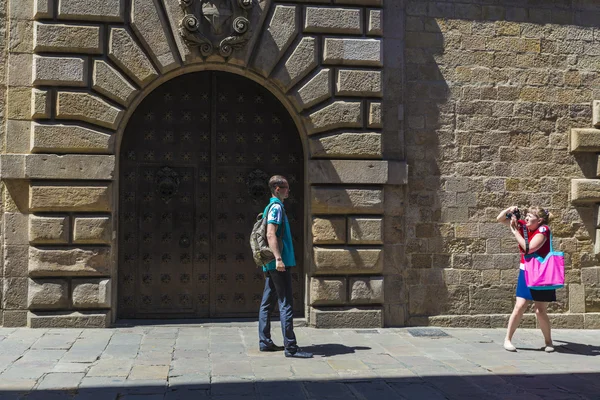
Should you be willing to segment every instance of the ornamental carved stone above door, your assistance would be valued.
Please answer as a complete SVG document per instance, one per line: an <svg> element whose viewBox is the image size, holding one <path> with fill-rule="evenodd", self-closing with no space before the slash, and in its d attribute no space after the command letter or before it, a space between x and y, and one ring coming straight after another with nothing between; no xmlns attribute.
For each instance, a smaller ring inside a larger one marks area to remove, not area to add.
<svg viewBox="0 0 600 400"><path fill-rule="evenodd" d="M220 72L198 72L177 77L154 90L137 108L126 128L120 154L119 211L119 264L118 305L120 318L228 317L256 315L261 298L264 281L262 272L254 266L248 243L250 231L257 214L262 211L269 199L267 180L272 174L283 174L290 182L293 191L286 203L287 214L291 224L298 265L293 271L295 310L301 314L303 307L303 149L297 130L290 116L276 98L259 85L241 76Z"/></svg>

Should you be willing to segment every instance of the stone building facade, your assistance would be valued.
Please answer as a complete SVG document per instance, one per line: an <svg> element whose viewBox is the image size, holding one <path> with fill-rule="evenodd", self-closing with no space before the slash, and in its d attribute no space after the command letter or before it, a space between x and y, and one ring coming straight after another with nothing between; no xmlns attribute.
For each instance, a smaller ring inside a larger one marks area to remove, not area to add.
<svg viewBox="0 0 600 400"><path fill-rule="evenodd" d="M279 172L287 176L293 190L286 210L291 221L298 263L293 273L295 312L316 327L367 327L421 325L504 327L513 304L518 261L515 245L506 228L494 222L500 208L541 204L553 212L554 247L566 252L567 284L551 307L554 326L600 329L599 213L600 195L600 22L600 4L594 0L285 0L0 0L2 31L0 73L2 216L1 321L3 326L58 327L106 327L120 318L210 318L255 317L260 299L263 275L253 267L247 243L252 222L267 202L266 178ZM524 324L534 326L534 315L527 315Z"/></svg>

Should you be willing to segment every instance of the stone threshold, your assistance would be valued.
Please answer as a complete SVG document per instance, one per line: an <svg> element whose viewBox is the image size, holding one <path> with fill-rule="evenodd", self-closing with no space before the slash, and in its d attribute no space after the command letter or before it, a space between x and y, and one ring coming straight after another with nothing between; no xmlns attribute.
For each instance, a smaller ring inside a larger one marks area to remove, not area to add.
<svg viewBox="0 0 600 400"><path fill-rule="evenodd" d="M113 328L144 327L170 327L185 328L200 327L215 328L219 327L228 328L242 328L255 327L259 321L255 318L234 318L220 319L213 318L209 319L171 319L167 320L163 319L120 319L110 326ZM306 318L294 318L294 327L304 327L308 326ZM279 324L277 317L272 317L272 327Z"/></svg>

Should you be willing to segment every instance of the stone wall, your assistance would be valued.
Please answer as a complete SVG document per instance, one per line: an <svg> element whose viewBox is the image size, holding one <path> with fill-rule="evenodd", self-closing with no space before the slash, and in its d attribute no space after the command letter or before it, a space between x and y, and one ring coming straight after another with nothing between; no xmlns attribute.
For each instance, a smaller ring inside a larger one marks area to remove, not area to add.
<svg viewBox="0 0 600 400"><path fill-rule="evenodd" d="M4 150L4 144L6 133L5 118L3 110L6 110L6 94L7 72L6 68L7 62L7 24L8 20L7 15L7 0L2 0L0 3L0 149ZM4 307L3 297L4 285L3 246L0 245L0 321L3 321ZM4 183L0 183L0 243L3 243L3 223L2 225L4 210Z"/></svg>
<svg viewBox="0 0 600 400"><path fill-rule="evenodd" d="M499 211L510 205L538 205L549 208L553 215L554 247L567 253L566 288L557 291L558 301L550 306L555 327L598 327L600 323L598 281L598 258L594 247L598 190L593 188L594 199L578 203L576 189L571 193L571 180L598 175L596 154L570 154L569 135L572 128L592 128L592 101L600 97L600 38L598 34L600 6L596 1L559 2L513 1L486 2L453 0L444 2L412 1L406 2L406 86L405 91L406 159L410 167L406 214L406 284L408 295L409 324L497 327L505 326L513 305L518 262L516 246L507 228L494 222ZM533 325L535 320L530 314L524 324Z"/></svg>

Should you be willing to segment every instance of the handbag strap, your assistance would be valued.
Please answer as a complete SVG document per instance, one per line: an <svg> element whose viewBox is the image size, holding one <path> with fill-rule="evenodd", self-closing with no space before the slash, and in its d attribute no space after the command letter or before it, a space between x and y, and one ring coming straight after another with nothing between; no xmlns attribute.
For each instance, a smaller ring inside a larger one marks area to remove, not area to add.
<svg viewBox="0 0 600 400"><path fill-rule="evenodd" d="M523 231L523 236L525 241L525 245L526 245L524 254L527 255L529 252L529 248L528 231L526 225L522 225Z"/></svg>

